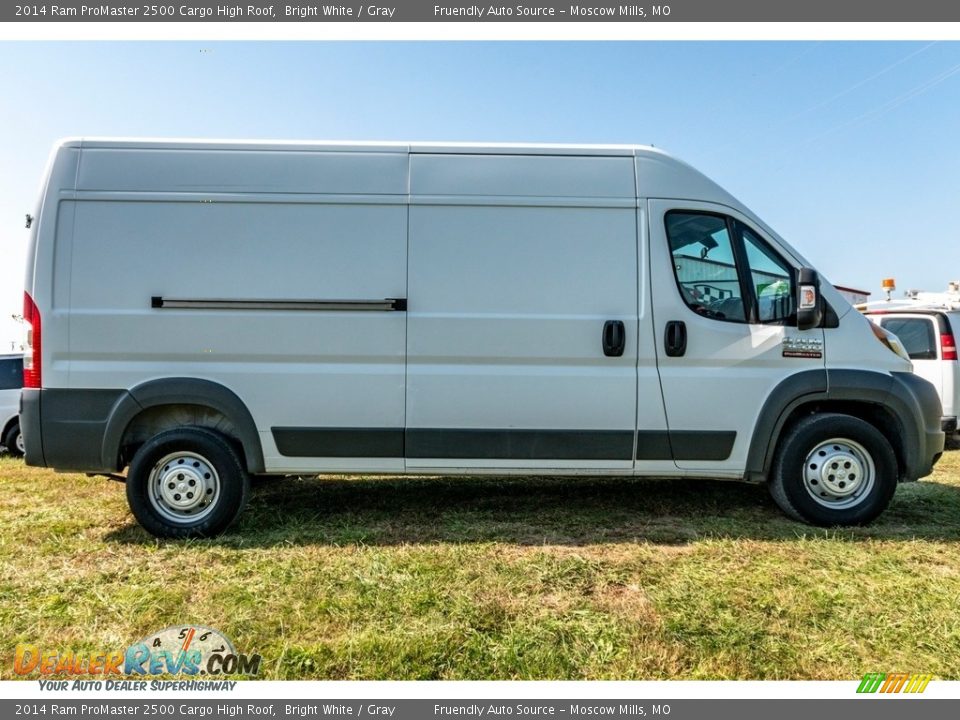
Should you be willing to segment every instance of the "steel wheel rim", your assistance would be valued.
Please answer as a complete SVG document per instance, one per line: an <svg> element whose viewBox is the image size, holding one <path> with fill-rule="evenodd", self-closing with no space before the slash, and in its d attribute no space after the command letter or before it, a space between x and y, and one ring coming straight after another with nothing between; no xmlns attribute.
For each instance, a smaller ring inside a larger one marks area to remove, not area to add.
<svg viewBox="0 0 960 720"><path fill-rule="evenodd" d="M213 510L220 495L221 486L219 476L212 464L200 454L184 451L178 451L164 456L153 466L148 479L148 496L152 506L165 520L177 524L193 524L209 515Z"/></svg>
<svg viewBox="0 0 960 720"><path fill-rule="evenodd" d="M871 454L859 443L847 438L833 438L817 444L806 457L803 470L804 486L809 496L820 505L832 509L846 509L857 505L870 493L876 481L876 470Z"/></svg>
<svg viewBox="0 0 960 720"><path fill-rule="evenodd" d="M15 445L20 454L25 454L25 444L22 432L18 432L15 441Z"/></svg>

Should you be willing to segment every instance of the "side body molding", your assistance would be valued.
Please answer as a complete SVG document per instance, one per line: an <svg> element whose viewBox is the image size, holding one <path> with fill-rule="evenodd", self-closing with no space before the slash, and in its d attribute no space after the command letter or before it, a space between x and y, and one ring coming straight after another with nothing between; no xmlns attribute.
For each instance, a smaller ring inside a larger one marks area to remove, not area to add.
<svg viewBox="0 0 960 720"><path fill-rule="evenodd" d="M254 420L246 405L234 392L216 382L193 378L165 378L145 382L122 394L112 408L103 437L101 456L103 467L116 468L123 434L132 420L141 412L149 408L167 405L197 405L206 406L222 414L234 425L243 448L248 470L252 473L264 473L265 466L262 448Z"/></svg>
<svg viewBox="0 0 960 720"><path fill-rule="evenodd" d="M751 482L764 482L772 462L780 434L791 412L800 405L811 400L826 399L828 387L826 368L799 372L786 378L777 385L769 395L762 408L755 426L747 459L745 479Z"/></svg>

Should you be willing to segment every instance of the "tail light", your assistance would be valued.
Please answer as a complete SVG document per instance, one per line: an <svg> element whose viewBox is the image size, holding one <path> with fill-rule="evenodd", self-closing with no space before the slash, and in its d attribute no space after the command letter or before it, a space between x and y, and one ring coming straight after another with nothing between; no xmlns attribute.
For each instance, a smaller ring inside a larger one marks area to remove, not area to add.
<svg viewBox="0 0 960 720"><path fill-rule="evenodd" d="M954 335L949 333L943 333L941 337L942 359L957 361L958 359L957 347L956 347Z"/></svg>
<svg viewBox="0 0 960 720"><path fill-rule="evenodd" d="M39 310L30 295L25 292L23 316L25 321L28 325L27 334L26 352L24 358L24 369L23 376L25 388L40 388L42 376L41 369L41 318Z"/></svg>

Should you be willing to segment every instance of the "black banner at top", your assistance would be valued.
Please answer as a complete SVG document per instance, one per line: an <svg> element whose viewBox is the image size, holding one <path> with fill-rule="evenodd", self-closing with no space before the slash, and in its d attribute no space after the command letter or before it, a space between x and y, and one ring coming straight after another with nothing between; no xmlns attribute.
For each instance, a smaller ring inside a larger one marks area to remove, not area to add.
<svg viewBox="0 0 960 720"><path fill-rule="evenodd" d="M11 22L326 22L739 22L960 22L960 3L937 0L806 0L802 2L772 2L768 0L664 0L618 3L533 0L501 4L416 0L368 2L263 2L198 2L158 4L112 0L84 2L64 0L55 3L47 2L4 4L0 9L0 21Z"/></svg>

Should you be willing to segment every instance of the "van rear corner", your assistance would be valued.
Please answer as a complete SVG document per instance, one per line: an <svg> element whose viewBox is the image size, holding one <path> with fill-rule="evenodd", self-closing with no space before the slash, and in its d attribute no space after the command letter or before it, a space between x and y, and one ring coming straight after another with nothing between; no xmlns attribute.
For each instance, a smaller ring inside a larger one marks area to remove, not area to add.
<svg viewBox="0 0 960 720"><path fill-rule="evenodd" d="M48 463L44 450L42 432L42 389L52 379L43 371L50 368L50 359L54 350L65 349L65 332L50 324L57 282L65 282L68 276L54 272L57 220L65 194L72 193L76 188L80 154L83 141L75 136L58 140L51 150L41 184L35 212L30 215L27 227L30 233L25 274L22 318L26 326L26 339L23 363L23 387L20 398L20 419L25 449L25 463L30 466L47 467Z"/></svg>
<svg viewBox="0 0 960 720"><path fill-rule="evenodd" d="M41 408L41 390L37 388L23 388L21 392L19 413L24 445L24 460L26 465L36 467L47 467L44 455L42 443Z"/></svg>

